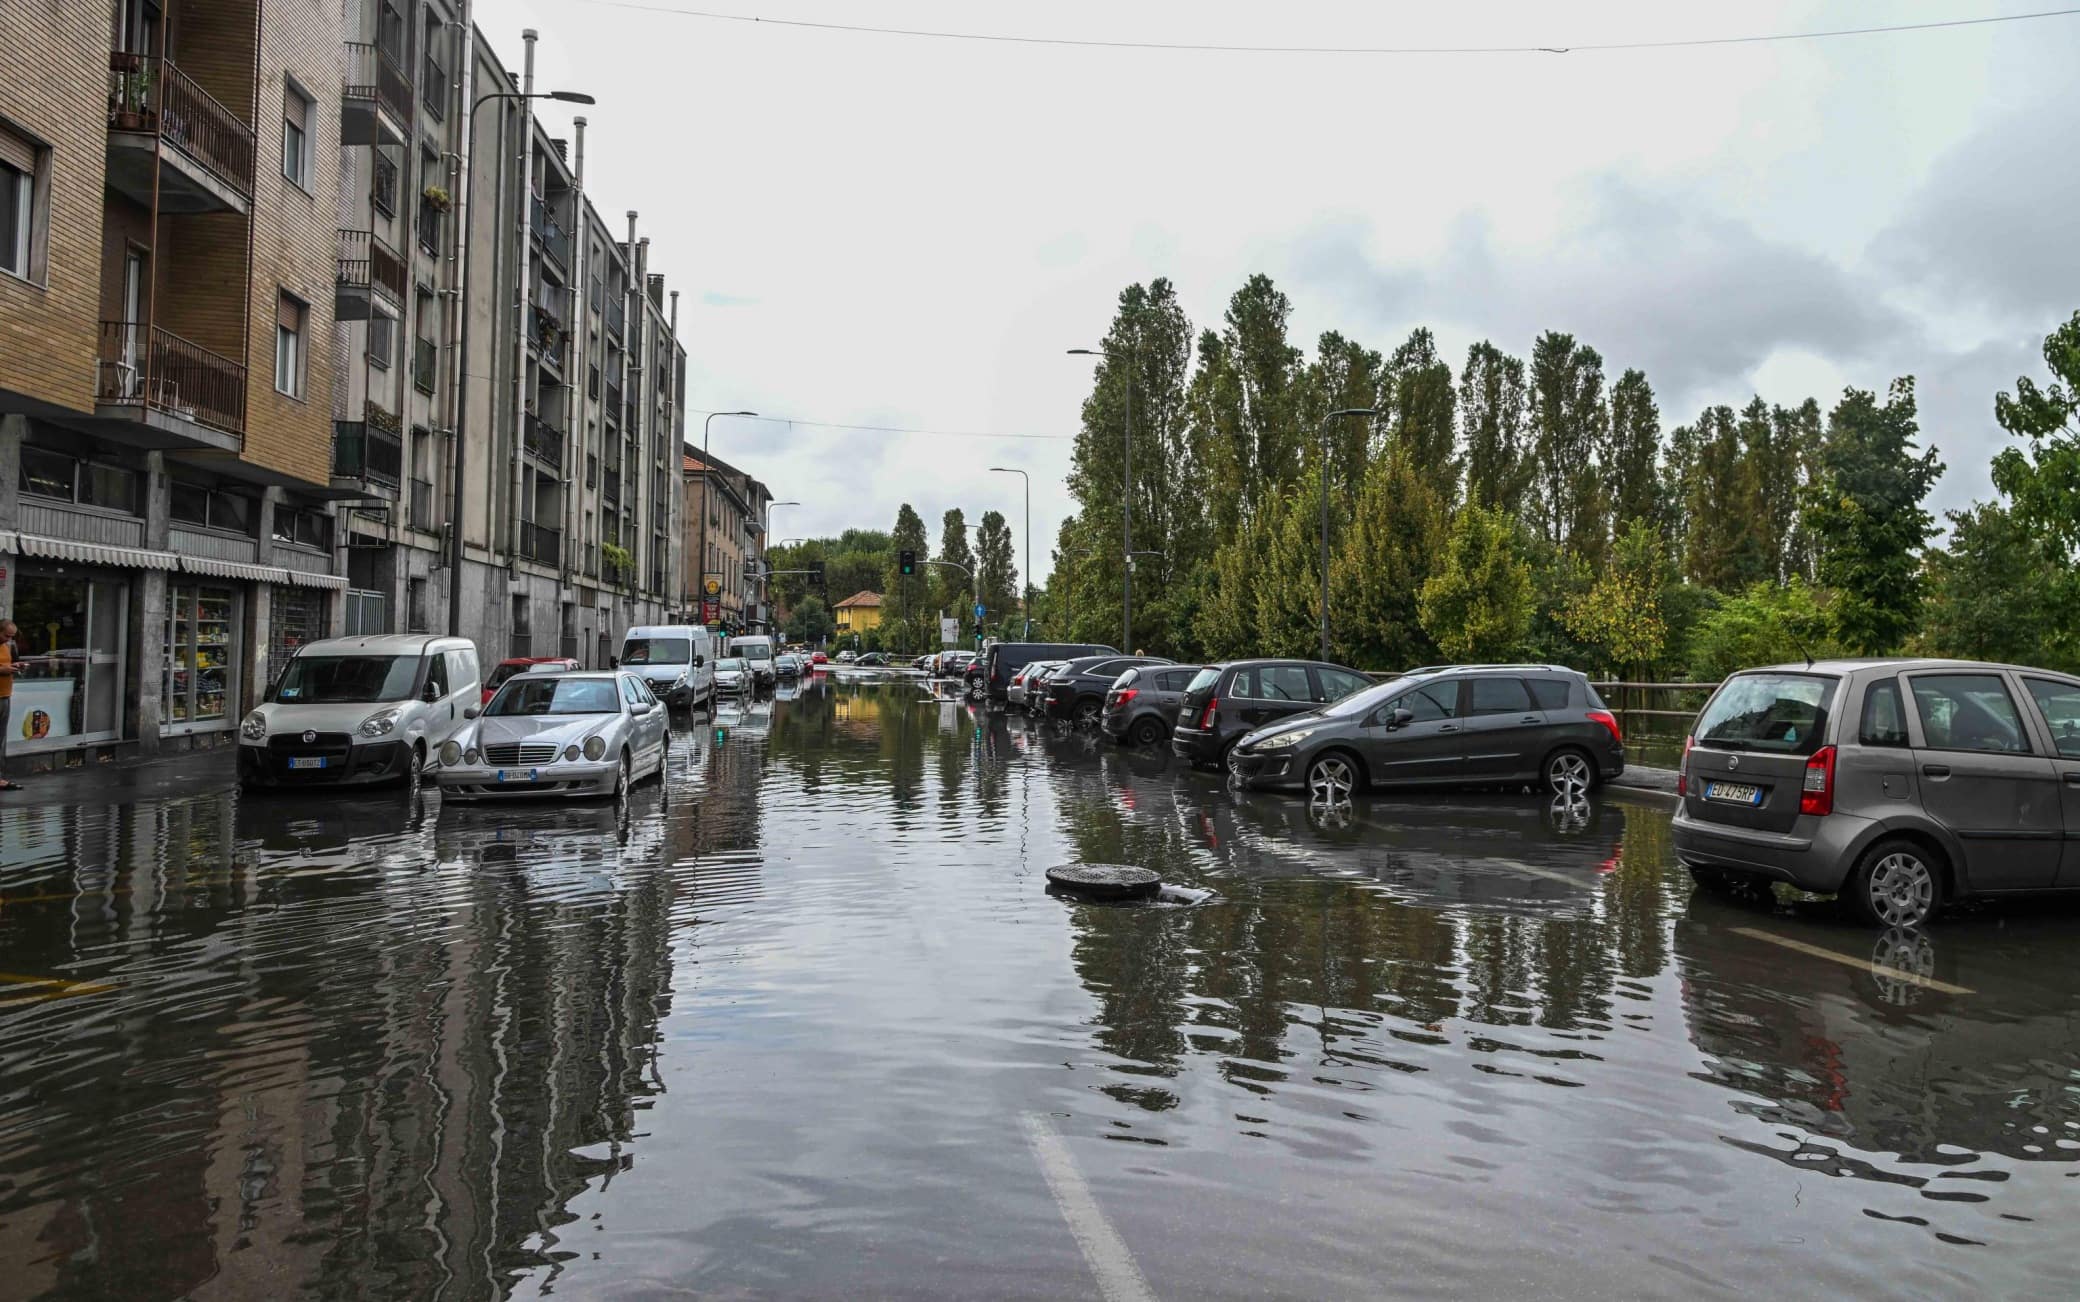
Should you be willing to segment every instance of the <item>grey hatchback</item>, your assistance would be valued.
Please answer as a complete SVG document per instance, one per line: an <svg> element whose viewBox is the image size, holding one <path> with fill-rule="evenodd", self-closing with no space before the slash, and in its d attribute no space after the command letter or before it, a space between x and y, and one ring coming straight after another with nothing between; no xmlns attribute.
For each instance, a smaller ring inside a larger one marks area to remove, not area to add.
<svg viewBox="0 0 2080 1302"><path fill-rule="evenodd" d="M1728 678L1708 701L1686 741L1673 828L1676 854L1706 890L1739 894L1778 880L1815 893L1836 894L1868 922L1887 927L1922 925L1950 898L2080 888L2080 680L2038 669L1975 662L1895 659L1830 661L1743 671Z"/></svg>
<svg viewBox="0 0 2080 1302"><path fill-rule="evenodd" d="M1229 756L1230 772L1245 786L1305 789L1311 799L1338 800L1368 786L1515 785L1538 780L1557 794L1580 795L1624 770L1624 755L1618 722L1581 672L1555 665L1477 665L1420 670L1259 729L1244 737Z"/></svg>

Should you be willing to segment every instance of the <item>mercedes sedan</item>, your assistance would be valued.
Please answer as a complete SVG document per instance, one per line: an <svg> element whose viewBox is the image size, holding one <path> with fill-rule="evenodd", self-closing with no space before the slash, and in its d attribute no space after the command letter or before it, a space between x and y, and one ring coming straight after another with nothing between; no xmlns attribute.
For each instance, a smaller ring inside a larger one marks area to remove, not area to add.
<svg viewBox="0 0 2080 1302"><path fill-rule="evenodd" d="M445 796L458 799L507 798L524 796L621 797L634 782L653 775L665 777L668 738L667 713L640 676L622 672L526 673L508 680L481 713L469 711L473 721L441 746L438 785Z"/></svg>

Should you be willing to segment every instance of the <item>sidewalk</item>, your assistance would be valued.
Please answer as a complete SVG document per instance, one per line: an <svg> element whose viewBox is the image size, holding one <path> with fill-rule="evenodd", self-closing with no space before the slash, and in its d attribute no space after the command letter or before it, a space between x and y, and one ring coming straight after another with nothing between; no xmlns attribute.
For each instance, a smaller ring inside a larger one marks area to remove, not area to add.
<svg viewBox="0 0 2080 1302"><path fill-rule="evenodd" d="M54 804L126 804L142 801L195 796L230 787L237 781L237 748L228 746L204 751L193 751L123 763L98 764L40 772L25 772L22 765L9 764L10 778L22 785L22 791L0 792L0 817L9 809Z"/></svg>
<svg viewBox="0 0 2080 1302"><path fill-rule="evenodd" d="M1624 773L1608 784L1614 788L1656 792L1673 796L1676 792L1678 773L1674 770L1634 765L1628 765Z"/></svg>

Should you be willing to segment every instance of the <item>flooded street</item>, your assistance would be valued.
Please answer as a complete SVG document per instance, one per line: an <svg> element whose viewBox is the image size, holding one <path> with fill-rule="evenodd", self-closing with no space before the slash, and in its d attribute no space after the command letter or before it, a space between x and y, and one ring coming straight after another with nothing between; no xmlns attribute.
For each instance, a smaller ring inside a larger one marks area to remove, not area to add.
<svg viewBox="0 0 2080 1302"><path fill-rule="evenodd" d="M0 814L0 1296L48 1296L1310 1296L1737 1292L2066 1294L2074 1255L2065 1223L2080 1172L2080 912L2040 903L1967 912L1920 936L1861 931L1821 905L1770 911L1697 895L1670 851L1667 801L1618 791L1570 808L1528 795L1446 794L1313 812L1289 796L1242 795L1163 756L926 696L919 684L821 681L675 728L669 779L613 804L444 806L436 792L241 796L227 758L165 781L111 773L84 804L46 778ZM1198 906L1096 906L1047 895L1044 870L1071 861L1138 864L1214 897Z"/></svg>

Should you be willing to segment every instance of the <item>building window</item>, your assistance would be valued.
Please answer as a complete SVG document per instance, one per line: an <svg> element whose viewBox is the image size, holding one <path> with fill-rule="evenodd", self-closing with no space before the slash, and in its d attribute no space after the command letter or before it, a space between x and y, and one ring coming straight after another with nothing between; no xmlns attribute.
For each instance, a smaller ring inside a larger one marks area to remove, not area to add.
<svg viewBox="0 0 2080 1302"><path fill-rule="evenodd" d="M139 501L138 476L134 471L118 466L81 459L24 443L20 449L18 484L21 493L136 515Z"/></svg>
<svg viewBox="0 0 2080 1302"><path fill-rule="evenodd" d="M256 533L258 514L257 503L251 498L176 480L170 486L169 515L173 521L250 536Z"/></svg>
<svg viewBox="0 0 2080 1302"><path fill-rule="evenodd" d="M398 167L385 150L379 149L375 156L372 201L377 210L388 216L395 216L399 171Z"/></svg>
<svg viewBox="0 0 2080 1302"><path fill-rule="evenodd" d="M329 552L332 542L332 518L320 511L292 507L285 504L277 504L273 516L273 539Z"/></svg>
<svg viewBox="0 0 2080 1302"><path fill-rule="evenodd" d="M24 279L37 279L40 192L39 178L45 174L42 164L47 152L30 139L0 121L0 270Z"/></svg>
<svg viewBox="0 0 2080 1302"><path fill-rule="evenodd" d="M380 369L390 369L395 354L396 320L379 310L372 313L369 320L368 343L368 360Z"/></svg>
<svg viewBox="0 0 2080 1302"><path fill-rule="evenodd" d="M278 391L293 398L301 398L303 394L305 363L305 332L308 306L286 291L278 293L278 319L276 340L275 385Z"/></svg>
<svg viewBox="0 0 2080 1302"><path fill-rule="evenodd" d="M422 250L437 257L441 247L441 228L442 210L437 201L426 193L437 186L440 178L440 163L438 154L430 149L422 149L420 163L421 191L417 219L418 239Z"/></svg>
<svg viewBox="0 0 2080 1302"><path fill-rule="evenodd" d="M407 632L424 633L428 631L429 625L427 606L427 580L421 576L407 579Z"/></svg>
<svg viewBox="0 0 2080 1302"><path fill-rule="evenodd" d="M311 189L310 171L311 163L310 135L313 101L292 83L284 83L284 129L282 149L282 170L285 177L304 189Z"/></svg>

